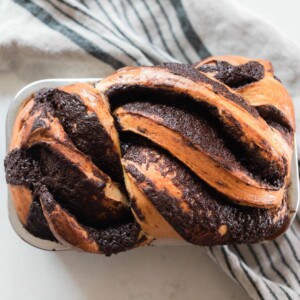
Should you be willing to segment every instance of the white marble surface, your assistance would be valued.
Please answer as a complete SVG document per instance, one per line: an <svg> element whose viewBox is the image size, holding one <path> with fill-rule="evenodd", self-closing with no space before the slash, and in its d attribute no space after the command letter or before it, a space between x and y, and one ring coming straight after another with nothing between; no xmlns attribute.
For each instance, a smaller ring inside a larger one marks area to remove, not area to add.
<svg viewBox="0 0 300 300"><path fill-rule="evenodd" d="M26 244L15 235L9 223L6 206L7 193L2 162L5 155L5 118L9 103L14 95L26 82L21 81L12 74L0 73L0 189L1 193L0 210L0 231L1 235L0 248L0 299L21 299L25 300L30 299L81 299L132 299L232 299L249 299L244 291L227 277L207 256L204 249L189 246L173 247L151 247L135 250L109 258L105 257L74 252L47 252L36 249ZM292 0L287 1L280 0L239 0L247 7L267 18L300 43L300 20L298 16L300 9L300 0Z"/></svg>

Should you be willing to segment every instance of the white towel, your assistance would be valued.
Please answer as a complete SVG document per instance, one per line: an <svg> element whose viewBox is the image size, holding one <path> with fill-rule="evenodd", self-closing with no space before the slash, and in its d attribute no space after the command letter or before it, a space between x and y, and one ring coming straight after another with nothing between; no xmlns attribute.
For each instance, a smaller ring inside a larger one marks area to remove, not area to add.
<svg viewBox="0 0 300 300"><path fill-rule="evenodd" d="M2 0L0 6L0 70L11 70L23 78L34 80L53 77L104 77L115 69L128 65L150 65L166 61L195 62L210 55L221 55L228 54L262 58L272 61L277 75L287 87L294 99L298 128L300 124L300 98L298 89L300 78L300 48L292 41L275 27L229 0L212 1L208 0L80 0ZM275 241L259 245L254 245L213 247L208 249L208 253L217 264L224 269L226 273L239 283L253 299L300 299L300 216L297 217L293 225L287 233ZM298 142L300 138L298 130Z"/></svg>

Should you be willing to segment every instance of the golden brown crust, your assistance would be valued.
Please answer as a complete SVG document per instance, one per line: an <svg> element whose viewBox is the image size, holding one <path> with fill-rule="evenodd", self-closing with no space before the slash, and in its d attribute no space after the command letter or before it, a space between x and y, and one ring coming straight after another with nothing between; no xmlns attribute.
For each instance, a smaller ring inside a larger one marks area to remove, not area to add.
<svg viewBox="0 0 300 300"><path fill-rule="evenodd" d="M26 127L25 121L26 123L28 119L31 111L34 104L34 100L33 98L29 98L28 100L23 103L19 109L14 125L11 139L9 149L10 151L15 148L20 148L21 146L22 132L24 131L24 127Z"/></svg>
<svg viewBox="0 0 300 300"><path fill-rule="evenodd" d="M81 176L82 183L77 182L79 178L74 177L74 187L82 185L82 188L95 189L82 203L75 203L82 199L71 200L78 193L85 193L80 190L70 190L70 200L62 199L67 208L76 213L82 207L91 206L91 212L92 216L87 223L88 227L100 222L104 224L118 221L126 222L130 209L126 197L119 184L115 182L92 162L89 156L78 150L66 132L59 118L55 115L49 99L49 103L38 102L37 96L29 100L21 109L17 117L11 142L11 154L21 149L28 152L38 153L33 155L32 159L38 155L43 165L40 172L42 172L39 182L27 186L18 184L10 184L13 201L22 224L26 227L29 213L33 202L33 191L39 196L44 214L50 229L59 241L70 244L85 251L101 253L99 246L90 236L87 229L82 225L57 202L53 199L54 210L49 211L45 205L39 186L46 183L56 196L60 198L67 195L63 190L72 188L72 183L66 182L70 179L66 178L65 188L62 181L64 176L69 176L61 168L71 168L70 176ZM114 134L114 139L118 141L116 130L113 125L113 119L111 115L107 118L108 110L104 111L104 103L98 93L92 86L85 84L79 84L60 88L65 93L79 96L87 110L86 115L96 114L100 124L107 132L110 137ZM55 160L46 161L41 157L40 151L46 151L45 156L54 155ZM30 174L24 173L24 184L30 183L30 178L26 179ZM53 178L47 178L48 174L44 174L45 170L50 171ZM110 254L111 249L107 246L103 253ZM116 152L120 153L119 144L114 146ZM88 213L89 209L84 209L82 218ZM49 198L53 198L52 194L48 193ZM63 172L61 177L57 172ZM58 192L62 188L62 193Z"/></svg>
<svg viewBox="0 0 300 300"><path fill-rule="evenodd" d="M146 196L147 200L146 204L150 203L155 210L159 211L164 220L186 241L200 245L211 245L250 242L262 240L276 233L281 227L282 222L285 218L287 209L286 202L282 202L280 207L275 210L236 206L232 204L195 177L180 163L153 145L133 142L126 151L123 160L126 173L136 185L138 191ZM145 201L137 200L138 214L144 218L139 217L143 228L147 228L147 214ZM140 195L137 191L134 195Z"/></svg>
<svg viewBox="0 0 300 300"><path fill-rule="evenodd" d="M20 220L23 225L26 225L31 205L33 200L32 193L27 187L23 186L14 185L10 184L9 186L9 190L11 194L11 198L16 211L18 216Z"/></svg>
<svg viewBox="0 0 300 300"><path fill-rule="evenodd" d="M100 123L105 129L114 142L115 150L120 156L120 145L119 140L118 133L114 125L114 121L109 109L108 103L105 100L103 96L99 94L98 90L89 84L81 83L76 84L67 86L60 88L63 91L67 93L77 94L82 100L85 106L88 108L89 112L92 112L96 114Z"/></svg>
<svg viewBox="0 0 300 300"><path fill-rule="evenodd" d="M295 125L294 108L292 100L286 89L284 87L274 76L274 70L271 62L265 60L259 59L253 59L245 57L237 56L214 56L206 59L198 63L195 67L197 68L204 65L213 63L217 61L224 61L236 66L245 64L251 61L259 62L264 68L264 73L263 78L258 81L238 88L238 93L242 95L251 105L255 106L270 105L275 107L286 116L287 121L288 121L293 129L295 129Z"/></svg>
<svg viewBox="0 0 300 300"><path fill-rule="evenodd" d="M242 136L248 143L257 145L262 153L267 158L271 158L281 160L283 156L288 157L291 152L291 150L279 135L274 134L270 128L262 119L256 118L250 114L242 107L225 97L215 92L212 83L204 81L200 84L186 77L175 74L163 68L155 67L127 67L116 72L112 75L99 82L96 87L102 93L112 93L119 89L124 89L127 87L136 86L145 87L151 89L159 89L178 94L186 94L197 101L202 102L217 108L219 116L229 127L233 121L232 117L239 123ZM232 90L231 94L235 94Z"/></svg>
<svg viewBox="0 0 300 300"><path fill-rule="evenodd" d="M175 74L163 68L153 67L137 67L135 68L125 68L118 71L111 76L101 81L96 87L104 94L112 94L119 90L124 90L135 86L150 89L168 91L176 94L189 96L196 101L203 102L207 105L211 106L217 110L218 116L222 121L224 125L234 130L238 127L239 131L239 140L251 147L256 149L262 157L268 161L276 163L278 169L284 174L286 165L291 159L292 150L280 134L275 132L266 124L262 118L253 116L242 107L225 97L214 91L215 88L211 82L196 82L187 77ZM248 187L249 179L242 174L235 174L232 183L227 188L221 185L217 188L223 192L227 191L235 201L240 202L245 205L253 205L261 207L275 207L280 205L285 187L285 183L281 189L271 188L266 188L261 184L258 188L256 183L250 182L252 186ZM207 175L196 172L201 178L211 184L214 177L217 174L216 167L214 172L207 171ZM158 139L156 128L163 132L162 126L149 126L146 131L149 137L153 129L156 132L152 134ZM134 119L131 123L138 122L140 117L135 114L129 115ZM125 128L142 135L147 135L137 131L136 124L133 129ZM123 122L130 122L128 113L126 118L123 113ZM179 155L174 148L172 154ZM122 109L116 113L122 115ZM146 122L145 117L140 123ZM241 190L241 194L234 195L235 192L239 193ZM194 160L189 166L195 164ZM230 93L236 94L229 89ZM252 187L253 193L249 192ZM159 120L154 120L159 124ZM286 166L289 168L289 162ZM192 168L194 172L196 168Z"/></svg>
<svg viewBox="0 0 300 300"><path fill-rule="evenodd" d="M42 226L46 231L50 229L58 241L88 252L110 254L149 244L153 239L166 239L185 240L196 245L214 245L236 243L251 243L274 238L286 228L288 221L287 187L289 182L295 123L292 101L286 90L274 76L272 65L267 61L231 56L209 58L193 66L169 63L154 67L129 67L121 69L93 86L84 82L54 89L42 90L26 101L19 110L13 130L9 153L5 162L7 177L14 205L22 224L29 230L34 226ZM39 222L32 224L32 219L38 215Z"/></svg>
<svg viewBox="0 0 300 300"><path fill-rule="evenodd" d="M135 208L132 211L136 219L142 227L143 231L147 233L149 237L158 239L162 238L178 239L182 239L180 236L172 227L161 215L149 200L145 194L139 188L135 179L128 172L125 176L125 183L132 202L132 206ZM126 160L122 162L126 169L127 164Z"/></svg>
<svg viewBox="0 0 300 300"><path fill-rule="evenodd" d="M55 236L60 242L69 246L76 247L88 252L95 253L101 253L97 244L89 235L86 229L79 224L76 219L64 210L62 208L57 202L54 202L54 199L46 199L52 195L47 194L41 194L40 199L44 215L47 221L52 232ZM53 200L53 203L49 201Z"/></svg>
<svg viewBox="0 0 300 300"><path fill-rule="evenodd" d="M130 131L146 137L167 150L183 162L201 178L207 182L211 186L233 200L233 201L242 205L247 205L259 207L267 207L278 206L281 202L284 192L284 187L278 190L273 190L265 184L258 182L240 170L231 170L223 168L218 161L217 161L197 145L193 145L193 147L186 147L191 142L178 133L164 126L159 121L151 119L135 113L127 113L121 107L115 113L121 126L124 131Z"/></svg>

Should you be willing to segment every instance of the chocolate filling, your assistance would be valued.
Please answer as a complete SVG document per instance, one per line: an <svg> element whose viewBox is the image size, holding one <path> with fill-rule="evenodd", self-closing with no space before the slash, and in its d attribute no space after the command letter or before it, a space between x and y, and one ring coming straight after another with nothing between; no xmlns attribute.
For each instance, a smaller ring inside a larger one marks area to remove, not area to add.
<svg viewBox="0 0 300 300"><path fill-rule="evenodd" d="M5 159L4 166L5 164L6 179L7 183L15 185L23 185L29 188L33 193L37 187L38 189L42 176L39 163L35 158L31 149L23 148L25 149L16 149L8 153ZM33 202L30 207L25 227L30 233L39 238L53 241L57 241L50 230L47 222L43 214L40 202L38 201L38 197L34 196Z"/></svg>
<svg viewBox="0 0 300 300"><path fill-rule="evenodd" d="M122 148L125 159L139 164L158 165L163 176L173 177L172 182L183 194L181 199L171 196L166 189L158 190L154 180L145 177L133 164L129 164L126 169L138 182L144 193L178 233L191 243L209 245L232 243L256 242L275 235L280 231L288 216L283 217L277 222L273 222L274 212L269 210L238 206L234 204L206 184L175 158L148 141L135 137L130 139L124 134ZM56 200L66 212L74 216L85 227L104 253L108 255L133 248L146 237L139 239L140 227L131 214L129 207L106 198L103 192L105 184L90 180L79 167L45 143L40 143L29 149L14 150L8 154L5 160L6 179L8 183L27 186L35 193L25 228L34 235L44 239L55 240L46 221L37 195L44 192L40 186L45 186L53 201L48 203L50 211ZM216 108L186 96L163 90L140 86L115 86L107 93L113 108L123 105L127 110L140 111L145 114L158 116L169 127L187 137L194 143L199 145L212 155L217 157L225 168L249 170L252 176L277 187L282 186L284 173L275 162L270 162L261 157L258 150L242 143L240 125L232 116L228 116L235 124L234 128L224 125L221 121ZM65 131L77 148L89 157L98 167L117 181L123 182L122 170L119 156L110 137L99 121L95 113L89 112L79 96L58 90L45 89L35 94L35 105L31 113L38 107L42 107L46 116L47 112L59 119ZM194 81L209 84L215 92L224 96L242 107L255 117L259 115L256 109L248 105L242 97L233 93L225 86L209 78L191 66L176 64L164 64L163 67L175 74L187 77ZM206 72L217 72L220 82L227 73L229 83L238 87L259 80L259 67L249 63L238 68L222 65L218 70L211 70ZM261 108L259 112L268 122L288 139L287 127L283 115L269 108ZM144 217L132 198L130 204L142 221ZM42 119L37 119L33 125L33 129L46 126ZM217 230L225 224L228 228L226 234L220 235ZM180 206L183 200L191 210L186 211ZM103 176L95 169L94 176Z"/></svg>
<svg viewBox="0 0 300 300"><path fill-rule="evenodd" d="M136 199L132 197L130 200L130 202L131 206L139 220L141 221L145 221L145 217L143 213L142 214L142 210L138 207Z"/></svg>
<svg viewBox="0 0 300 300"><path fill-rule="evenodd" d="M53 150L45 144L42 144L33 148L36 152L42 173L42 178L41 183L47 186L49 190L54 196L55 199L66 209L77 216L78 220L84 220L85 224L96 225L110 224L118 220L127 219L129 212L120 202L112 202L104 196L103 191L104 186L87 178L83 172L75 165L74 165L59 153Z"/></svg>
<svg viewBox="0 0 300 300"><path fill-rule="evenodd" d="M106 254L116 253L122 249L126 250L135 245L139 232L137 233L139 226L135 222L129 207L120 202L112 201L105 196L103 190L105 184L102 177L106 177L95 168L93 172L94 177L99 177L99 182L89 179L80 168L46 143L41 142L29 148L10 151L5 160L7 183L29 187L37 195L43 192L42 186L46 188L49 195L56 201L70 214L74 214L79 222L93 231L93 235L98 238L97 242L103 247ZM31 112L32 115L37 109L41 112L41 116L45 117L53 115L58 117L66 132L71 138L75 145L88 155L95 156L110 169L108 173L113 173L122 181L122 175L119 157L117 158L118 168L113 168L117 165L110 157L118 154L110 152L111 147L109 135L106 136L94 113L89 114L86 108L77 96L54 90L44 89L35 94L35 104ZM38 237L50 240L56 240L51 233L47 222L43 214L41 205L36 195L30 209L29 216L25 226L28 231ZM42 119L36 119L33 125L34 129L46 126Z"/></svg>
<svg viewBox="0 0 300 300"><path fill-rule="evenodd" d="M214 73L214 77L218 80L222 82L232 88L238 88L257 81L261 80L264 76L264 67L260 63L253 61L248 62L248 63L236 66L232 65L225 61L215 61L215 62L203 65L197 68L200 71L206 73Z"/></svg>
<svg viewBox="0 0 300 300"><path fill-rule="evenodd" d="M83 227L88 233L91 239L92 239L99 245L100 249L104 254L109 255L130 249L136 246L140 242L139 239L140 227L138 223L134 219L132 215L125 223L117 223L112 225L99 227L91 227L87 226L83 223L79 222L79 225ZM41 186L38 192L47 211L51 216L51 214L58 204L55 200L53 196L48 190L46 186ZM69 211L64 211L73 218L78 222L77 217L74 217Z"/></svg>
<svg viewBox="0 0 300 300"><path fill-rule="evenodd" d="M7 182L16 185L24 185L30 188L35 193L41 185L46 185L55 198L62 206L62 207L76 216L78 220L88 226L106 226L120 222L126 222L132 218L130 209L118 202L111 202L109 199L105 198L102 190L104 186L92 181L88 179L80 169L69 161L59 153L50 148L47 144L41 143L28 149L14 150L8 154L5 160L5 166ZM31 216L29 220L30 231L34 234L37 232L40 238L42 235L37 227L34 231L35 224ZM38 210L36 200L31 208L33 209L32 216L37 216ZM41 224L41 231L44 231L44 225L39 220L36 224ZM42 219L41 213L38 219ZM45 232L45 237L47 236L47 232Z"/></svg>
<svg viewBox="0 0 300 300"><path fill-rule="evenodd" d="M262 105L257 107L257 109L261 117L271 126L277 129L289 145L293 145L293 130L289 122L283 113L274 106L272 105Z"/></svg>
<svg viewBox="0 0 300 300"><path fill-rule="evenodd" d="M24 227L33 235L39 238L48 240L53 241L57 241L50 229L46 219L45 219L39 198L35 196L30 208L30 209L26 224Z"/></svg>
<svg viewBox="0 0 300 300"><path fill-rule="evenodd" d="M91 237L96 241L100 248L103 253L107 255L115 254L119 252L128 250L134 248L139 242L140 225L134 220L129 221L129 222L122 224L111 226L104 229L87 228Z"/></svg>
<svg viewBox="0 0 300 300"><path fill-rule="evenodd" d="M131 102L123 106L124 109L129 112L137 112L142 115L151 117L154 116L162 121L164 125L178 132L192 142L191 147L195 144L200 146L202 148L214 158L218 160L220 164L224 166L228 169L243 169L243 171L247 172L247 170L243 168L231 151L226 145L224 138L219 129L215 125L213 118L208 114L206 109L200 110L200 106L195 110L191 110L185 105L168 105L159 103L147 102Z"/></svg>
<svg viewBox="0 0 300 300"><path fill-rule="evenodd" d="M141 165L143 164L159 166L159 171L163 176L171 178L173 183L183 194L183 198L176 198L171 196L166 189L158 190L153 181L138 171L134 165L129 163L125 170L137 180L140 187L153 204L163 216L183 238L192 243L202 245L211 245L233 243L250 243L260 241L276 233L281 227L286 220L287 216L283 217L277 222L273 221L274 214L271 210L239 206L234 204L212 189L197 177L182 164L163 150L148 142L139 140L137 144L134 137L125 148L125 159ZM228 229L225 235L219 235L218 230L222 225L226 225ZM181 206L182 201L187 203L190 211L186 212Z"/></svg>
<svg viewBox="0 0 300 300"><path fill-rule="evenodd" d="M238 88L251 83L256 82L264 78L264 67L259 62L251 61L245 64L234 66L224 61L216 61L211 63L203 65L197 68L199 70L205 73L213 73L215 78L219 80L232 88ZM277 129L290 145L292 145L293 139L293 131L291 127L289 122L282 112L275 107L271 105L261 105L256 108L262 118L271 126ZM275 75L274 78L280 82L280 81Z"/></svg>
<svg viewBox="0 0 300 300"><path fill-rule="evenodd" d="M97 166L115 180L121 182L123 177L119 156L110 137L100 123L95 113L88 113L86 107L77 95L70 94L60 91L56 91L53 95L53 99L55 114L60 120L66 132L77 148L89 156L95 164Z"/></svg>
<svg viewBox="0 0 300 300"><path fill-rule="evenodd" d="M48 106L48 109L52 109L52 113L59 119L64 129L69 137L78 149L90 157L97 167L107 174L113 179L119 182L123 181L122 170L118 153L110 137L100 123L96 114L88 112L86 107L83 103L78 95L68 93L56 89L52 90L42 90L35 95L35 102L39 105L44 105Z"/></svg>
<svg viewBox="0 0 300 300"><path fill-rule="evenodd" d="M276 188L280 188L284 182L284 177L286 173L286 169L282 169L275 161L264 158L260 153L260 149L254 145L252 149L247 142L243 142L241 138L243 134L237 121L231 116L226 117L231 120L234 126L229 126L222 122L219 115L218 109L203 102L198 101L184 94L180 94L160 89L154 90L150 88L141 86L130 86L128 87L114 87L109 93L109 98L113 109L122 106L130 111L140 111L146 114L158 116L171 128L176 130L196 143L198 143L207 151L218 157L218 159L223 166L229 169L237 168L243 170L257 180L270 185Z"/></svg>
<svg viewBox="0 0 300 300"><path fill-rule="evenodd" d="M34 187L38 185L41 179L41 172L39 164L35 159L31 150L26 148L21 149L15 149L8 153L5 159L4 163L6 178L7 183L15 185L24 185L33 191Z"/></svg>
<svg viewBox="0 0 300 300"><path fill-rule="evenodd" d="M239 124L232 116L228 115L227 118L230 119L234 126L227 126L227 124L218 123L224 133L224 138L226 139L226 143L241 163L244 166L253 174L256 179L260 180L264 183L269 184L275 188L280 188L283 186L286 174L287 174L287 165L286 161L284 157L282 157L282 166L276 161L272 159L268 160L260 155L260 148L255 145L249 146L247 142L243 142L241 138L243 135ZM212 110L212 114L217 114L217 112Z"/></svg>
<svg viewBox="0 0 300 300"><path fill-rule="evenodd" d="M193 66L189 65L182 64L176 63L165 63L161 65L161 66L167 69L174 74L186 77L196 82L201 82L206 84L210 84L212 87L214 92L223 96L233 102L237 104L243 108L255 117L258 117L258 114L255 108L249 105L242 97L237 94L232 93L226 86L218 82L211 79L204 74L197 71Z"/></svg>

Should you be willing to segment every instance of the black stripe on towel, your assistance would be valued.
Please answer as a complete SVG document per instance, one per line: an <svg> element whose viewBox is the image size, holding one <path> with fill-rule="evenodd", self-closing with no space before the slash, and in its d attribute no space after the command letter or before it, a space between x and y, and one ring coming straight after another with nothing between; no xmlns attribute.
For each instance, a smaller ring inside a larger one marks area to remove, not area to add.
<svg viewBox="0 0 300 300"><path fill-rule="evenodd" d="M182 4L181 0L170 0L175 10L180 23L183 31L186 37L194 49L201 59L207 58L207 57L211 56L210 52L208 50L195 31L192 25Z"/></svg>
<svg viewBox="0 0 300 300"><path fill-rule="evenodd" d="M231 264L229 261L228 256L225 250L224 246L220 246L221 248L222 253L226 264L227 268L234 279L239 282L239 281L234 272L233 271Z"/></svg>
<svg viewBox="0 0 300 300"><path fill-rule="evenodd" d="M298 283L299 285L299 278L295 272L292 268L288 263L285 258L284 255L281 250L277 241L275 239L273 242L278 252L282 262L285 266L292 274Z"/></svg>
<svg viewBox="0 0 300 300"><path fill-rule="evenodd" d="M133 46L141 52L148 60L154 64L159 64L159 62L154 58L143 51L134 43L134 41L124 34L124 33L116 23L110 16L108 12L106 11L104 7L100 2L99 0L95 0L95 1L99 8L103 13L109 20L116 30L127 39L128 43Z"/></svg>
<svg viewBox="0 0 300 300"><path fill-rule="evenodd" d="M34 3L29 0L12 0L21 6L46 25L52 29L62 34L70 40L76 44L85 51L96 58L110 65L116 69L124 67L124 64L120 61L104 51L96 45L66 26L60 23L55 19L45 10L41 7Z"/></svg>
<svg viewBox="0 0 300 300"><path fill-rule="evenodd" d="M85 10L81 9L78 5L75 5L65 0L58 0L59 2L64 4L70 8L74 9L75 11L79 12L93 20L102 26L107 30L114 35L118 36L118 37L123 39L125 42L125 40L121 34L114 28L110 28L110 26L106 25L105 22L100 22L102 21L95 17L90 12L90 10Z"/></svg>
<svg viewBox="0 0 300 300"><path fill-rule="evenodd" d="M226 264L228 270L232 278L237 282L239 282L239 281L236 276L232 269L231 265L230 264L226 253L223 248L222 246L221 249L223 254L224 260ZM214 247L210 246L208 248L211 254L214 258L216 262L216 263L220 265L220 261L219 260L215 254L214 251ZM244 288L244 287L242 284L241 286Z"/></svg>
<svg viewBox="0 0 300 300"><path fill-rule="evenodd" d="M240 252L237 248L236 246L235 248L237 253L239 257L238 261L241 268L248 279L248 280L251 284L255 291L259 299L263 300L264 298L252 277L249 273L247 269L242 261L243 260L244 262L244 258Z"/></svg>
<svg viewBox="0 0 300 300"><path fill-rule="evenodd" d="M139 63L137 59L124 49L107 38L106 38L97 31L90 28L72 17L72 15L70 15L62 10L62 9L55 4L50 1L51 0L46 0L48 4L49 3L51 5L59 12L63 15L71 20L78 25L87 30L93 33L111 45L120 51L125 55L131 59L136 65L139 65ZM59 0L68 7L70 7L69 4L62 0ZM77 7L71 6L74 10L82 12L84 12L75 8ZM90 16L86 14L87 17L91 17ZM96 18L95 21L97 20Z"/></svg>
<svg viewBox="0 0 300 300"><path fill-rule="evenodd" d="M79 0L80 3L86 7L87 7L87 4L83 1L85 0Z"/></svg>
<svg viewBox="0 0 300 300"><path fill-rule="evenodd" d="M247 264L246 260L244 256L236 245L233 246L237 254L242 261L243 263L247 265ZM268 284L263 278L262 281L265 285L269 291L270 293L273 297L275 299L279 300L278 298L272 290ZM261 268L261 267L257 259L257 256L255 260L256 262L259 266L260 270ZM255 284L255 289L257 289L256 285ZM241 261L240 264L242 267ZM250 277L250 274L249 275Z"/></svg>
<svg viewBox="0 0 300 300"><path fill-rule="evenodd" d="M290 239L289 240L288 234L284 234L283 238L284 236L284 238L287 242L290 247L291 250L295 259L299 264L300 262L300 260L294 248Z"/></svg>
<svg viewBox="0 0 300 300"><path fill-rule="evenodd" d="M142 0L143 4L145 5L146 9L148 12L150 16L153 21L158 32L158 34L166 51L168 52L168 54L174 57L175 57L173 53L171 51L166 42L161 30L160 26L147 2L148 1Z"/></svg>
<svg viewBox="0 0 300 300"><path fill-rule="evenodd" d="M182 46L181 46L172 26L169 18L163 6L160 1L161 0L155 0L161 11L164 17L165 18L168 25L169 31L170 31L175 42L175 43L182 54L186 60L186 62L190 64L192 62L185 52L185 51Z"/></svg>
<svg viewBox="0 0 300 300"><path fill-rule="evenodd" d="M248 292L245 288L245 286L236 276L232 268L232 265L230 261L229 260L228 254L226 252L225 247L229 247L227 246L220 246L227 268L231 275L245 290L248 294ZM240 265L243 270L249 281L253 286L257 294L260 299L264 299L263 298L260 291L257 288L253 281L248 277L250 276L241 263L240 259L239 261ZM214 247L210 247L211 253L213 248ZM215 258L216 260L216 256L214 256Z"/></svg>
<svg viewBox="0 0 300 300"><path fill-rule="evenodd" d="M290 229L294 235L297 240L300 241L300 238L297 231L296 230L293 225L290 227Z"/></svg>
<svg viewBox="0 0 300 300"><path fill-rule="evenodd" d="M237 282L239 282L239 281L236 277L232 269L230 264L229 263L227 255L223 253L224 259L225 262L228 270L232 278ZM214 251L214 247L210 246L208 248L210 253L214 258L216 262L216 263L220 265L221 264L219 260L215 254ZM226 255L226 259L225 257Z"/></svg>
<svg viewBox="0 0 300 300"><path fill-rule="evenodd" d="M110 0L109 2L117 15L118 15L119 18L122 18L122 16L116 6L113 0Z"/></svg>
<svg viewBox="0 0 300 300"><path fill-rule="evenodd" d="M125 4L124 5L124 1L121 0L120 3L123 13L125 19L128 25L132 30L133 28L132 22L129 19L128 15L128 11Z"/></svg>
<svg viewBox="0 0 300 300"><path fill-rule="evenodd" d="M248 245L248 248L254 259L256 264L257 264L260 272L266 279L267 277L267 276L263 269L257 256L251 245ZM262 280L265 282L268 289L272 295L274 299L279 300L279 299L273 291L265 279L263 278Z"/></svg>
<svg viewBox="0 0 300 300"><path fill-rule="evenodd" d="M281 279L285 284L285 285L289 287L289 285L285 278L276 267L275 267L270 254L267 248L264 244L261 244L261 247L263 250L270 263L270 265L272 269ZM286 297L290 300L292 300L291 296L290 296L286 290L282 288L281 290L285 293Z"/></svg>
<svg viewBox="0 0 300 300"><path fill-rule="evenodd" d="M143 29L147 36L148 40L152 43L152 38L142 18L133 4L131 0L127 0L128 3L131 7L135 14L139 20L143 28ZM100 0L95 0L98 1Z"/></svg>

